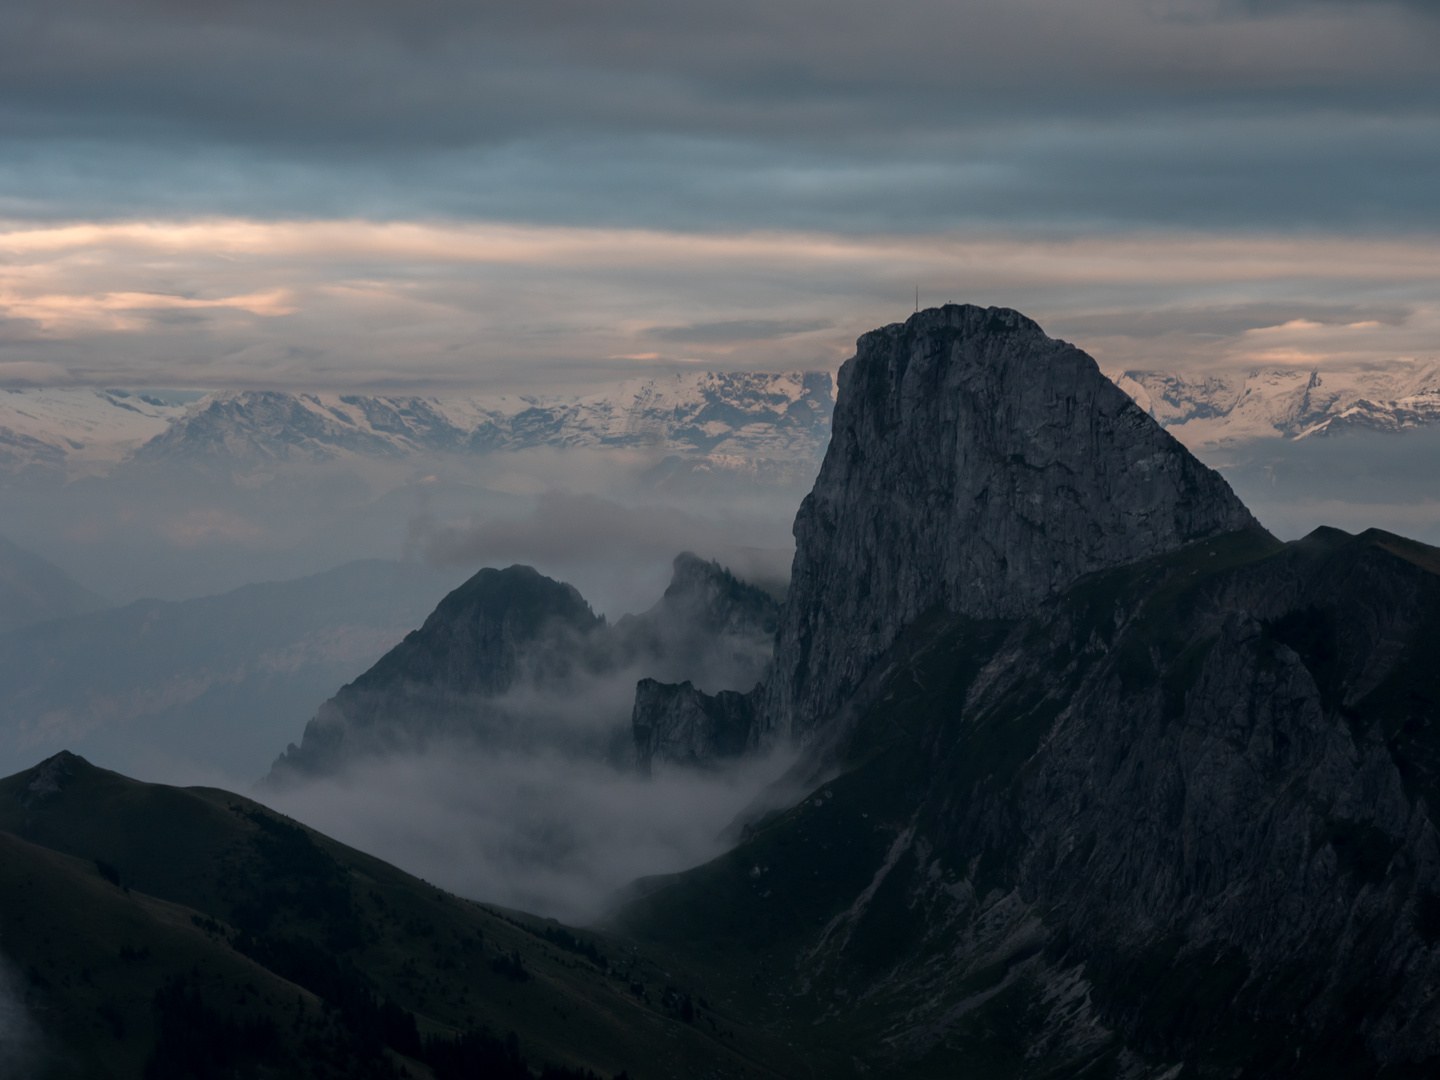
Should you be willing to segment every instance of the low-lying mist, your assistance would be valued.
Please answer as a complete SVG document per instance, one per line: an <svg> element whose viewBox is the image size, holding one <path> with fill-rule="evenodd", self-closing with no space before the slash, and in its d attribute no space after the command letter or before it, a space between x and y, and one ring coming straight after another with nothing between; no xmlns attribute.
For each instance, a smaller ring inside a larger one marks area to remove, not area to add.
<svg viewBox="0 0 1440 1080"><path fill-rule="evenodd" d="M656 473L658 456L626 449L536 449L480 455L419 455L398 459L352 455L332 462L276 464L262 472L224 472L175 464L129 464L106 476L59 484L23 483L0 474L0 534L58 565L80 584L117 604L145 597L178 600L218 594L249 583L277 581L321 573L353 559L408 557L459 570L523 561L577 586L598 609L613 618L649 605L667 581L670 558L687 548L721 560L746 578L785 577L793 548L789 531L796 509L810 487L819 462L806 462L775 476L717 469Z"/></svg>
<svg viewBox="0 0 1440 1080"><path fill-rule="evenodd" d="M1373 526L1431 544L1440 544L1440 485L1436 481L1435 461L1440 460L1440 429L1429 428L1393 433L1347 430L1323 438L1247 440L1203 455L1205 462L1220 471L1259 520L1282 540L1296 539L1325 524L1356 534Z"/></svg>
<svg viewBox="0 0 1440 1080"><path fill-rule="evenodd" d="M358 762L336 776L257 796L271 806L331 836L460 895L582 924L601 916L614 893L639 877L683 870L720 854L727 846L720 836L733 819L793 763L787 752L711 770L657 766L649 779L599 761L578 759L547 751L490 753L468 745L431 745L426 752Z"/></svg>
<svg viewBox="0 0 1440 1080"><path fill-rule="evenodd" d="M38 1028L25 1003L25 995L21 978L8 961L0 956L0 1080L18 1080L43 1074L42 1045Z"/></svg>

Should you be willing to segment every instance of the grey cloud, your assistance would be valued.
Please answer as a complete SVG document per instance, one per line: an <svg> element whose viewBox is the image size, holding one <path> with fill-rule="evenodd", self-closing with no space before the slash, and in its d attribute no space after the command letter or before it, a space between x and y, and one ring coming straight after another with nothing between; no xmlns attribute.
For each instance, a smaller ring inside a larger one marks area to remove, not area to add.
<svg viewBox="0 0 1440 1080"><path fill-rule="evenodd" d="M1440 229L1440 209L1432 196L1440 169L1440 113L1409 102L1150 102L1144 107L1097 98L1078 116L1076 103L957 111L948 128L912 131L905 139L883 130L857 130L849 140L775 139L760 131L730 135L530 132L500 143L405 151L378 142L364 153L338 157L303 148L251 148L211 141L0 139L0 186L8 193L11 217L56 218L228 213L258 216L469 217L591 225L635 225L679 229L798 228L856 232L920 232L988 225L1081 229L1145 226L1391 232Z"/></svg>
<svg viewBox="0 0 1440 1080"><path fill-rule="evenodd" d="M640 876L679 871L722 853L721 832L791 761L784 756L711 772L659 769L649 781L599 763L548 755L486 754L469 748L437 747L429 753L368 763L335 780L311 783L281 794L263 792L258 797L307 824L460 894L582 924L601 915L609 896Z"/></svg>
<svg viewBox="0 0 1440 1080"><path fill-rule="evenodd" d="M667 342L712 344L775 339L833 327L830 320L792 320L760 319L756 320L737 320L676 326L653 327L644 332L644 337Z"/></svg>
<svg viewBox="0 0 1440 1080"><path fill-rule="evenodd" d="M1223 13L1245 17L1261 17L1279 14L1289 14L1297 11L1353 8L1366 9L1400 8L1431 16L1440 16L1440 0L1226 0L1219 8Z"/></svg>
<svg viewBox="0 0 1440 1080"><path fill-rule="evenodd" d="M936 228L974 220L1358 225L1433 221L1437 26L1411 10L1379 4L1320 19L1310 7L1252 13L1238 25L1173 26L1140 0L1105 0L1076 21L1071 5L961 5L922 0L884 6L826 3L649 4L178 4L24 0L0 12L0 139L8 213L45 216L138 212L477 216L714 227Z"/></svg>
<svg viewBox="0 0 1440 1080"><path fill-rule="evenodd" d="M1185 308L1122 312L1102 312L1064 315L1050 321L1048 328L1052 333L1079 337L1120 335L1132 338L1150 338L1176 334L1228 336L1259 328L1275 326L1295 320L1304 320L1330 326L1369 321L1392 325L1402 325L1414 310L1410 306L1350 304L1338 302L1325 304L1300 302L1280 303L1271 302L1223 306L1200 306Z"/></svg>
<svg viewBox="0 0 1440 1080"><path fill-rule="evenodd" d="M673 557L684 549L719 561L742 578L762 583L787 582L794 544L788 533L796 502L788 491L777 490L758 506L727 499L729 513L713 518L674 504L629 506L601 496L551 491L538 497L530 515L516 519L473 521L467 524L439 523L422 517L412 520L410 547L423 553L426 561L438 566L528 564L571 582L603 610L614 610L617 580L633 575L636 583L623 592L632 603L641 596L658 596Z"/></svg>

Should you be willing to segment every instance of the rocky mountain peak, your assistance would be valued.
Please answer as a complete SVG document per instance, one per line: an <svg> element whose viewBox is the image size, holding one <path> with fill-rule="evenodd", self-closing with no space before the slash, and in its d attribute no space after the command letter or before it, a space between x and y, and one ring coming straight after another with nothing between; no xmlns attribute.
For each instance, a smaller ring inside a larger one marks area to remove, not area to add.
<svg viewBox="0 0 1440 1080"><path fill-rule="evenodd" d="M509 690L519 674L521 653L531 653L537 639L559 635L586 635L604 624L574 586L549 578L528 566L516 565L504 569L484 568L444 598L424 624L353 684L359 689L372 682L388 683L399 677L415 682L441 685L451 691L496 694Z"/></svg>
<svg viewBox="0 0 1440 1080"><path fill-rule="evenodd" d="M664 592L661 606L672 609L683 609L694 624L710 633L751 634L773 635L777 625L779 604L763 589L739 579L716 561L703 559L687 550L674 558L672 580Z"/></svg>
<svg viewBox="0 0 1440 1080"><path fill-rule="evenodd" d="M837 709L879 656L921 615L936 608L981 619L1020 617L1083 575L1259 525L1219 475L1203 465L1099 371L1094 359L1073 345L1049 338L1035 322L1010 309L948 304L861 336L856 355L840 369L831 442L814 489L799 509L794 528L797 547L759 739L804 737Z"/></svg>
<svg viewBox="0 0 1440 1080"><path fill-rule="evenodd" d="M515 565L505 569L484 568L444 598L428 618L366 672L324 703L306 727L301 746L291 745L272 768L271 779L332 770L346 757L415 746L494 717L491 703L524 683L563 684L583 661L584 647L606 625L573 586L550 578L527 566Z"/></svg>

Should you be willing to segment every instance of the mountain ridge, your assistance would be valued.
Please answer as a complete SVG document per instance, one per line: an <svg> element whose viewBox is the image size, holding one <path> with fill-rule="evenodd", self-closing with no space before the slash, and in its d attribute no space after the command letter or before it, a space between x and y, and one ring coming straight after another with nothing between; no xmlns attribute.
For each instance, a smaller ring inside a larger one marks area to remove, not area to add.
<svg viewBox="0 0 1440 1080"><path fill-rule="evenodd" d="M1440 362L1429 362L1398 370L1333 373L1304 368L1257 368L1245 373L1219 373L1198 377L1163 371L1124 371L1115 380L1141 408L1192 447L1212 447L1258 437L1295 439L1330 436L1357 429L1393 433L1440 424Z"/></svg>
<svg viewBox="0 0 1440 1080"><path fill-rule="evenodd" d="M797 517L796 571L777 648L777 672L805 662L804 639L892 627L870 647L848 648L848 669L811 665L828 695L806 713L761 718L806 747L789 780L801 793L745 825L737 848L709 864L649 885L615 915L611 926L713 974L748 970L777 1030L805 1033L828 1075L1045 1077L1100 1074L1124 1077L1421 1077L1440 1059L1440 1005L1427 990L1440 978L1440 838L1427 807L1440 804L1440 688L1432 661L1440 642L1440 551L1387 533L1325 530L1285 545L1258 527L1219 478L1159 489L1160 522L1175 508L1199 530L1111 519L1104 495L1072 504L1125 542L1087 566L1057 561L998 603L939 592L936 547L910 540L894 492L952 492L926 424L912 422L903 441L851 439L852 416L904 414L914 420L964 403L962 384L905 389L908 361L949 353L953 320L991 342L978 353L1004 369L1006 341L1046 358L1061 349L1019 315L970 308L922 314L861 343L841 379L832 446L813 495ZM1016 393L972 423L952 425L983 478L998 455L983 422L992 419L1026 447L1051 445ZM1164 446L1180 476L1191 456L1128 400L1096 420L1123 444ZM1114 455L1081 439L1068 484L1092 494ZM909 560L931 590L918 602L870 575L888 559ZM836 544L840 529L881 531L899 513L902 523L886 545ZM1044 406L1079 412L1036 373L1029 388ZM827 496L846 509L818 528L806 521ZM1084 529L1060 529L1044 542L1090 544ZM873 622L863 602L876 594L889 624ZM803 702L804 679L780 688ZM1040 500L1036 511L1049 525L1054 501Z"/></svg>
<svg viewBox="0 0 1440 1080"><path fill-rule="evenodd" d="M54 564L0 536L0 636L22 628L103 609L111 605L107 600L81 585Z"/></svg>
<svg viewBox="0 0 1440 1080"><path fill-rule="evenodd" d="M546 447L561 449L642 449L710 461L714 467L733 467L732 459L776 463L808 461L823 453L833 401L831 376L825 372L760 373L706 372L622 381L609 389L582 395L491 395L399 396L257 390L221 390L208 393L63 390L12 390L0 395L0 468L11 474L101 472L123 464L259 468L287 463L324 463L355 456L398 458L426 454L479 454Z"/></svg>
<svg viewBox="0 0 1440 1080"><path fill-rule="evenodd" d="M723 1002L757 1072L834 1077L1198 1080L1420 1080L1440 1063L1440 853L1440 669L1440 550L1386 532L1322 529L1285 544L1261 529L1233 492L1075 349L1014 310L951 305L865 335L842 372L831 441L819 479L796 518L795 576L772 625L773 673L752 692L707 693L692 682L641 682L630 721L638 760L659 734L666 752L700 761L748 724L747 752L798 743L801 758L766 811L738 824L738 843L717 860L632 887L602 929L664 974ZM396 654L392 665L423 676L458 662L462 676L483 682L471 644L543 592L528 626L590 641L607 632L573 589L521 567L481 572L451 605L485 614L457 652L466 619L444 619ZM285 916L342 950L349 912L369 902L356 892ZM676 564L676 582L706 598L741 597L713 563ZM25 788L0 818L25 831L28 791L65 793L44 767L4 783ZM275 913L250 910L244 888L210 915L276 933ZM289 825L265 823L231 809L262 862ZM120 824L74 803L87 842ZM628 1040L654 1019L628 1011L611 1034ZM298 862L331 897L332 863ZM518 599L481 612L497 583L516 586ZM166 852L151 873L196 874ZM690 991L665 989L683 1024ZM127 826L126 843L155 844L162 838ZM120 879L135 859L101 853ZM208 798L230 829L224 793ZM220 877L199 875L195 889L220 889ZM260 955L285 963L278 937ZM215 840L185 844L210 859ZM524 967L500 955L493 974Z"/></svg>
<svg viewBox="0 0 1440 1080"><path fill-rule="evenodd" d="M6 1053L15 1034L29 1034L20 1075L97 1078L208 1076L465 1080L478 1075L531 1080L527 1057L555 1080L597 1080L596 1074L645 1080L706 1069L727 1077L776 1077L792 1071L794 1055L765 1034L739 1023L728 1008L685 989L652 956L611 938L458 898L232 792L139 783L64 752L0 781L0 914L5 918L7 958L23 972L8 984Z"/></svg>

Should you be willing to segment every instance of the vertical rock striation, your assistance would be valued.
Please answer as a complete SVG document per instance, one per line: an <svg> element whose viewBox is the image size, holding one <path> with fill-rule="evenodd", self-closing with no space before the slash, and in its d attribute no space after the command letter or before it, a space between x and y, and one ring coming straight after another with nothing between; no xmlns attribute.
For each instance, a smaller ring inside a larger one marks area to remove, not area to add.
<svg viewBox="0 0 1440 1080"><path fill-rule="evenodd" d="M746 750L755 715L755 705L761 686L748 693L723 689L713 696L696 689L690 681L669 684L646 678L637 683L632 725L637 769L648 776L655 761L686 765L711 765L728 758L738 757Z"/></svg>
<svg viewBox="0 0 1440 1080"><path fill-rule="evenodd" d="M982 619L1021 617L1084 574L1142 559L1228 532L1260 527L1222 478L1192 456L1102 374L1091 357L1072 345L1047 337L1035 322L1010 309L947 305L861 336L856 355L840 369L832 438L818 480L797 514L791 586L777 638L775 667L752 741L763 743L788 736L803 741L836 710L905 627L933 608Z"/></svg>

